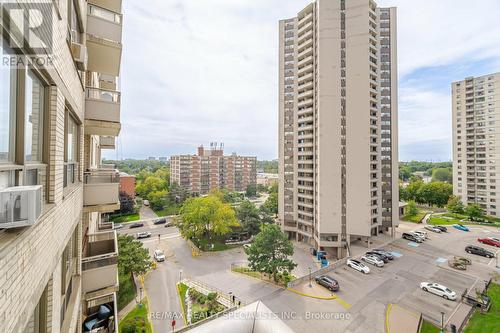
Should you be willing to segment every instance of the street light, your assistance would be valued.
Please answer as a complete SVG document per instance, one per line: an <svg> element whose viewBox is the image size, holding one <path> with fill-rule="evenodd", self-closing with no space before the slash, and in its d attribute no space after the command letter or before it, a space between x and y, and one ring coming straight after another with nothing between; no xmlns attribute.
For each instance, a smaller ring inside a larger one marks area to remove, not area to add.
<svg viewBox="0 0 500 333"><path fill-rule="evenodd" d="M441 311L441 329L440 333L444 333L444 317L445 313Z"/></svg>
<svg viewBox="0 0 500 333"><path fill-rule="evenodd" d="M182 272L183 274L182 268L179 272L179 282L183 281L182 280Z"/></svg>
<svg viewBox="0 0 500 333"><path fill-rule="evenodd" d="M309 273L309 287L312 288L312 284L311 273L311 269L312 268L308 267Z"/></svg>

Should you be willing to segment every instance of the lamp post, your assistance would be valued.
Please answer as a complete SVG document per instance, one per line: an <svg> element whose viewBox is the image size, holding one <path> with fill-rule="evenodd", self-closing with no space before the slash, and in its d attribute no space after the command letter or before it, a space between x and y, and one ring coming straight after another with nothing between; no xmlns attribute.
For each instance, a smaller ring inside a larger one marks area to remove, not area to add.
<svg viewBox="0 0 500 333"><path fill-rule="evenodd" d="M444 315L445 313L441 311L441 329L440 333L444 333Z"/></svg>
<svg viewBox="0 0 500 333"><path fill-rule="evenodd" d="M309 273L309 287L312 288L312 284L311 273L311 269L312 268L308 267Z"/></svg>
<svg viewBox="0 0 500 333"><path fill-rule="evenodd" d="M183 274L182 268L179 272L179 282L183 281L182 280L182 272Z"/></svg>

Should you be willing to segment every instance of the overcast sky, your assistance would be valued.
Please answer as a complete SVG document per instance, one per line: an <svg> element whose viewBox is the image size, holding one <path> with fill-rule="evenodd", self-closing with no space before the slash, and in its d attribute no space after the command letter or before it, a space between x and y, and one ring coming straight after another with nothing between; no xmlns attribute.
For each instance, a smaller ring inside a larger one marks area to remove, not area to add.
<svg viewBox="0 0 500 333"><path fill-rule="evenodd" d="M123 51L121 73L122 107L122 127L116 151L106 151L105 158L141 158L194 152L196 147L213 141L224 142L226 151L257 156L261 159L277 159L278 65L278 20L293 16L311 1L299 0L156 0L136 1L124 1ZM399 148L400 160L451 160L451 102L450 83L471 76L500 71L500 1L496 0L421 0L417 2L405 0L378 0L379 6L398 6L399 116Z"/></svg>

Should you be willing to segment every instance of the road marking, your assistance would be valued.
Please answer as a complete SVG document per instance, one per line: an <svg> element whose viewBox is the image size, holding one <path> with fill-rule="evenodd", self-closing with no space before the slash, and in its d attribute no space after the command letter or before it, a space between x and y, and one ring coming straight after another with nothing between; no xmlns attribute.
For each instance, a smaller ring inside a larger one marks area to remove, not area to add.
<svg viewBox="0 0 500 333"><path fill-rule="evenodd" d="M160 237L160 240L170 239L179 238L182 236L179 234L175 234L173 235L164 237ZM158 239L157 237L153 237L149 239L143 241L143 243L148 243L158 241Z"/></svg>
<svg viewBox="0 0 500 333"><path fill-rule="evenodd" d="M390 252L394 257L399 258L403 256L404 255L398 252Z"/></svg>
<svg viewBox="0 0 500 333"><path fill-rule="evenodd" d="M333 292L331 297L325 297L312 295L301 292L295 289L289 288L285 289L296 294L306 297L308 297L321 300L334 300L336 301L343 307L347 310L352 306L347 302L338 296L338 295L334 293Z"/></svg>
<svg viewBox="0 0 500 333"><path fill-rule="evenodd" d="M386 329L387 333L390 333L389 319L389 315L392 309L392 303L389 303L386 311Z"/></svg>
<svg viewBox="0 0 500 333"><path fill-rule="evenodd" d="M443 263L447 261L447 260L446 258L438 257L436 260L436 262L441 263Z"/></svg>
<svg viewBox="0 0 500 333"><path fill-rule="evenodd" d="M409 242L408 245L413 247L417 247L420 245L417 243L413 242Z"/></svg>

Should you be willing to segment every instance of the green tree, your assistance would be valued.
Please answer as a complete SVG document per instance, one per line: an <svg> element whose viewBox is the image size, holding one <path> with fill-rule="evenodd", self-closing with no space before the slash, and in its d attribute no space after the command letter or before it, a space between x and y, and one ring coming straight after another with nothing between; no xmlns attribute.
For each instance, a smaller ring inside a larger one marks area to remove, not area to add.
<svg viewBox="0 0 500 333"><path fill-rule="evenodd" d="M168 190L161 190L160 191L156 191L149 193L148 198L149 202L150 200L150 205L153 210L162 210L165 206L167 203Z"/></svg>
<svg viewBox="0 0 500 333"><path fill-rule="evenodd" d="M269 191L270 195L272 193L278 193L278 182L275 182L270 186Z"/></svg>
<svg viewBox="0 0 500 333"><path fill-rule="evenodd" d="M410 168L406 166L401 166L399 170L399 179L403 181L407 181L410 178L411 174L411 170Z"/></svg>
<svg viewBox="0 0 500 333"><path fill-rule="evenodd" d="M163 179L159 177L155 176L148 176L143 182L139 182L136 186L136 191L139 196L145 199L149 199L149 194L153 192L162 191L166 189L167 189L167 182Z"/></svg>
<svg viewBox="0 0 500 333"><path fill-rule="evenodd" d="M119 195L120 205L120 213L123 214L129 214L134 212L135 208L135 202L133 198L125 192L124 191L120 191Z"/></svg>
<svg viewBox="0 0 500 333"><path fill-rule="evenodd" d="M285 271L290 272L298 265L288 258L294 254L293 244L288 239L287 235L281 231L279 226L274 224L263 225L261 232L256 236L252 246L247 249L248 259L250 268L255 271L268 273L273 276L274 281L277 281L277 274Z"/></svg>
<svg viewBox="0 0 500 333"><path fill-rule="evenodd" d="M249 184L246 188L246 193L245 193L247 197L256 197L257 195L257 188L255 184Z"/></svg>
<svg viewBox="0 0 500 333"><path fill-rule="evenodd" d="M405 214L409 216L413 216L417 215L418 211L418 207L417 209L416 204L414 201L409 201L407 204L407 214Z"/></svg>
<svg viewBox="0 0 500 333"><path fill-rule="evenodd" d="M260 229L261 219L260 221L259 211L253 203L248 200L245 200L237 207L236 212L237 217L241 224L244 231L249 233L253 235L258 233Z"/></svg>
<svg viewBox="0 0 500 333"><path fill-rule="evenodd" d="M118 235L118 245L119 249L118 266L120 273L125 274L130 274L143 275L151 268L152 262L147 249L143 247L143 243L134 239L131 235Z"/></svg>
<svg viewBox="0 0 500 333"><path fill-rule="evenodd" d="M216 195L210 194L208 196L192 198L187 199L180 211L181 218L182 222L180 228L181 233L184 237L191 238L195 237L200 238L207 236L210 238L212 234L215 235L224 235L230 232L231 228L239 226L234 209L228 204L223 202Z"/></svg>
<svg viewBox="0 0 500 333"><path fill-rule="evenodd" d="M419 203L424 203L419 196L419 191L421 187L423 187L424 184L422 180L412 181L408 186L407 185L404 192L406 197L405 200L412 200Z"/></svg>
<svg viewBox="0 0 500 333"><path fill-rule="evenodd" d="M432 181L435 182L437 181L444 182L452 183L453 176L452 173L452 169L450 168L436 168L432 170Z"/></svg>
<svg viewBox="0 0 500 333"><path fill-rule="evenodd" d="M274 192L272 192L264 203L261 207L261 211L265 212L270 215L274 215L278 214L278 193Z"/></svg>
<svg viewBox="0 0 500 333"><path fill-rule="evenodd" d="M446 207L450 212L458 214L463 214L465 210L465 208L462 202L458 196L451 195L449 199Z"/></svg>
<svg viewBox="0 0 500 333"><path fill-rule="evenodd" d="M262 193L268 192L269 188L263 184L257 184L257 192Z"/></svg>
<svg viewBox="0 0 500 333"><path fill-rule="evenodd" d="M417 194L417 202L423 203L431 206L444 207L447 203L453 192L452 184L441 182L432 182L430 183L424 184L418 189Z"/></svg>
<svg viewBox="0 0 500 333"><path fill-rule="evenodd" d="M477 204L470 204L466 207L465 212L465 214L468 216L471 221L475 221L480 220L484 217L484 213L481 207Z"/></svg>

